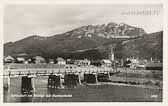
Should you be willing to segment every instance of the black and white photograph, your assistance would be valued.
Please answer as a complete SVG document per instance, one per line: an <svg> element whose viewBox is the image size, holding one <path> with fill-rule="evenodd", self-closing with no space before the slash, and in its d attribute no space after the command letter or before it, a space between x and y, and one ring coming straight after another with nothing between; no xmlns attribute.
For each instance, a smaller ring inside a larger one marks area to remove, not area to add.
<svg viewBox="0 0 168 106"><path fill-rule="evenodd" d="M54 103L61 102L143 102L163 102L163 22L163 4L144 4L95 4L75 4L5 4L3 12L3 36L4 40L3 47L3 103L23 103L28 102L43 103L50 102Z"/></svg>

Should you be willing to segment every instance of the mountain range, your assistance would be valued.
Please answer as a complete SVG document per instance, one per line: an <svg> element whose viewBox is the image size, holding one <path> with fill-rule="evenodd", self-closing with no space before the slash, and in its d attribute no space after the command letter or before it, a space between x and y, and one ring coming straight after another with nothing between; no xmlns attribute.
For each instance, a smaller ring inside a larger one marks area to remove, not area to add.
<svg viewBox="0 0 168 106"><path fill-rule="evenodd" d="M124 58L132 56L137 56L144 59L148 59L151 57L156 58L160 60L162 60L162 56L163 50L162 51L163 37L163 33L162 31L154 33L148 34L146 33L144 29L128 25L124 23L117 24L112 22L111 23L99 25L93 25L83 26L67 32L60 34L55 35L48 37L44 37L36 35L31 36L15 42L9 42L4 44L4 56L10 55L13 56L17 56L20 54L26 54L30 56L34 56L39 55L45 57L46 59L53 58L61 57L66 58L82 59L86 58L95 60L98 59L108 58L109 56L111 46L115 47L114 48L115 58Z"/></svg>

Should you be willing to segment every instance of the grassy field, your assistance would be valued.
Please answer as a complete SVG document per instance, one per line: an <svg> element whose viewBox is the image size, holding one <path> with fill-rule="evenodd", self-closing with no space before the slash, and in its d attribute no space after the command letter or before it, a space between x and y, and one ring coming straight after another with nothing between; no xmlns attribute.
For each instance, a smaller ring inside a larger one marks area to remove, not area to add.
<svg viewBox="0 0 168 106"><path fill-rule="evenodd" d="M122 83L134 85L143 85L147 87L151 87L155 88L162 89L163 84L162 79L162 71L160 70L134 70L127 68L128 69L122 68L120 68L117 70L121 72L114 74L111 75L111 78L112 82L117 83Z"/></svg>

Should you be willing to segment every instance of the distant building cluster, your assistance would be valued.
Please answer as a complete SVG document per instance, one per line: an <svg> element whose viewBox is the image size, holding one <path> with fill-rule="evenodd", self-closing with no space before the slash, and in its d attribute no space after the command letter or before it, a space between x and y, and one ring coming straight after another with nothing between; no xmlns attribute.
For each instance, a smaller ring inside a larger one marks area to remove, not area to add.
<svg viewBox="0 0 168 106"><path fill-rule="evenodd" d="M159 61L154 61L153 62L152 57L150 61L148 60L141 60L137 58L133 58L135 57L131 58L127 58L123 65L125 67L127 67L133 69L139 69L154 70L162 70L163 64Z"/></svg>
<svg viewBox="0 0 168 106"><path fill-rule="evenodd" d="M148 60L140 60L142 59L131 57L133 58L129 58L118 60L114 59L114 54L112 49L111 51L111 56L109 56L109 59L96 60L82 59L84 60L72 59L64 59L60 57L58 57L55 59L50 59L46 60L44 57L40 56L35 56L30 58L30 57L19 56L15 57L9 56L4 57L4 62L5 64L8 63L32 64L56 64L61 65L72 64L78 66L87 66L91 65L99 67L115 67L113 68L120 67L125 67L133 69L138 69L155 70L162 70L162 63L158 61L154 61L153 62L152 57L150 61Z"/></svg>
<svg viewBox="0 0 168 106"><path fill-rule="evenodd" d="M36 64L41 64L46 63L46 60L41 56L37 56L29 58L22 56L13 57L11 56L8 56L4 57L4 63L16 63L29 64L33 63Z"/></svg>
<svg viewBox="0 0 168 106"><path fill-rule="evenodd" d="M15 63L30 64L47 64L45 63L56 64L65 65L66 64L66 60L64 60L64 59L59 57L56 59L50 59L47 61L44 57L40 56L28 57L30 58L22 56L21 58L21 56L15 57L10 56L6 56L5 58L4 56L4 63Z"/></svg>
<svg viewBox="0 0 168 106"><path fill-rule="evenodd" d="M7 63L11 63L26 64L57 64L61 65L72 64L79 66L87 66L91 65L98 66L105 66L109 67L112 66L112 62L110 60L106 59L95 61L92 60L92 61L88 59L79 60L77 59L64 59L60 57L59 57L55 59L48 59L48 62L44 57L40 56L35 56L30 58L20 57L21 56L17 57L7 56L5 58L4 56L4 61L5 65Z"/></svg>

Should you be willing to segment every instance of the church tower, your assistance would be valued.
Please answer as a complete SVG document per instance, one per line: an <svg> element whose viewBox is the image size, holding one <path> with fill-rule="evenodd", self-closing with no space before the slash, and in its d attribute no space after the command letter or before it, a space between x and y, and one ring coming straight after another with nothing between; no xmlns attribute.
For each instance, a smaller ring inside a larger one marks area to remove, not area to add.
<svg viewBox="0 0 168 106"><path fill-rule="evenodd" d="M112 45L110 45L110 49L109 58L110 61L114 61L114 46Z"/></svg>

